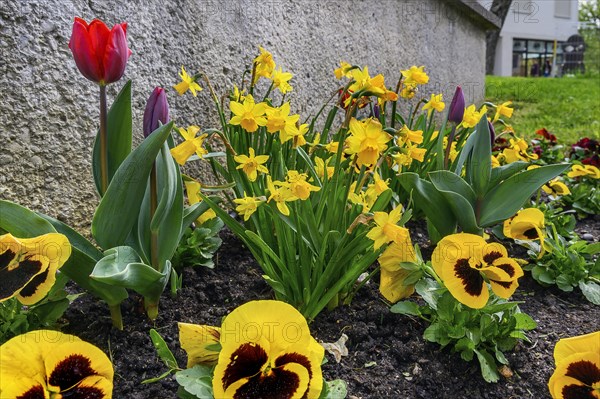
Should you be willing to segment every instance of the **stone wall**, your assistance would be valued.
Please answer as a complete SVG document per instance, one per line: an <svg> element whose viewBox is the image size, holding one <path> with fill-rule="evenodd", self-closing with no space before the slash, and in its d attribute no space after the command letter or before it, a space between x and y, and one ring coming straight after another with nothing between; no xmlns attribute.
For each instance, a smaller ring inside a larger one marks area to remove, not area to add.
<svg viewBox="0 0 600 399"><path fill-rule="evenodd" d="M73 17L79 16L89 21L96 16L111 25L123 21L128 21L128 43L133 52L124 77L133 80L134 134L138 142L141 135L141 117L146 100L155 85L168 87L172 118L180 125L197 124L203 127L217 127L207 89L196 98L188 95L179 98L170 87L178 81L177 75L182 63L190 73L202 69L210 75L220 94L239 81L244 66L250 63L260 44L271 51L278 65L293 73L292 110L306 117L337 87L332 71L341 59L360 65L368 64L370 71L385 74L389 86L394 85L401 70L413 65L425 65L431 78L428 91L443 92L446 100L450 100L456 84L462 84L469 101L482 101L484 90L485 33L477 14L447 2L434 0L414 1L388 0L380 1L336 0L310 1L292 0L241 1L71 0L0 0L0 199L8 199L59 218L85 232L98 200L93 186L90 168L90 153L98 121L97 87L78 73L68 47ZM123 81L110 86L109 101L113 98Z"/></svg>

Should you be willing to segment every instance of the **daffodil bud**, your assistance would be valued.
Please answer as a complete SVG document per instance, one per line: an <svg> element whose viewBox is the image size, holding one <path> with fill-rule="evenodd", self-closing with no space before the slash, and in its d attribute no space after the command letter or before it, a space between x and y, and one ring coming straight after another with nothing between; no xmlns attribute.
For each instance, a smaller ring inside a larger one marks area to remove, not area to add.
<svg viewBox="0 0 600 399"><path fill-rule="evenodd" d="M463 92L461 87L457 86L455 93L450 106L448 120L457 124L462 122L465 110L465 100Z"/></svg>
<svg viewBox="0 0 600 399"><path fill-rule="evenodd" d="M164 89L160 87L156 87L148 99L143 118L143 131L144 137L147 137L162 124L166 124L169 120L169 110L166 93Z"/></svg>

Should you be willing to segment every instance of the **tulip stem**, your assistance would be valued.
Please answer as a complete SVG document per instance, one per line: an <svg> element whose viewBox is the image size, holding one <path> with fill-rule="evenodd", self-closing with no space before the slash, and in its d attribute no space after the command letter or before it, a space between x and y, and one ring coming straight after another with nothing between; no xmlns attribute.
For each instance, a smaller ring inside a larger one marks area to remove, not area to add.
<svg viewBox="0 0 600 399"><path fill-rule="evenodd" d="M100 154L100 174L101 182L100 187L102 196L106 192L108 185L108 170L107 137L107 107L106 86L101 84L100 87Z"/></svg>
<svg viewBox="0 0 600 399"><path fill-rule="evenodd" d="M115 304L117 305L110 305L109 308L113 325L116 329L123 330L123 323L120 304Z"/></svg>
<svg viewBox="0 0 600 399"><path fill-rule="evenodd" d="M449 158L453 141L456 133L456 126L457 125L453 124L452 129L448 137L447 145L445 150L444 159L444 170L448 169Z"/></svg>
<svg viewBox="0 0 600 399"><path fill-rule="evenodd" d="M150 176L150 220L152 221L154 217L157 207L157 180L156 163L153 164ZM158 257L158 231L151 230L151 264L154 269L160 272L160 267Z"/></svg>

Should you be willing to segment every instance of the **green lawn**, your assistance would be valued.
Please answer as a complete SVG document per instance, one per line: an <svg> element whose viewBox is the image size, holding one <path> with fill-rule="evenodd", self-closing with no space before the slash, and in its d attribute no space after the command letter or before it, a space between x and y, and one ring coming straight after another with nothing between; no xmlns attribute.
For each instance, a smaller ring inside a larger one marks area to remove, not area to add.
<svg viewBox="0 0 600 399"><path fill-rule="evenodd" d="M486 100L497 104L507 101L513 101L515 110L512 118L506 121L514 127L518 135L530 138L534 136L536 130L544 127L557 136L560 142L564 144L570 144L582 137L589 137L600 138L600 78L530 78L486 76Z"/></svg>

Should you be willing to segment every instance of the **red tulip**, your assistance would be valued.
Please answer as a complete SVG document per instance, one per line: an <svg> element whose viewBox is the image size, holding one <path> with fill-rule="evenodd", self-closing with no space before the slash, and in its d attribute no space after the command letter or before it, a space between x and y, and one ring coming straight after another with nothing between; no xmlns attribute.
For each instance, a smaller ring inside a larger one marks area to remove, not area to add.
<svg viewBox="0 0 600 399"><path fill-rule="evenodd" d="M102 21L95 19L88 25L83 19L76 17L73 26L72 34L69 45L74 57L75 62L80 72L88 79L103 85L118 81L123 75L131 50L127 47L126 35L127 23L116 24L110 31Z"/></svg>

